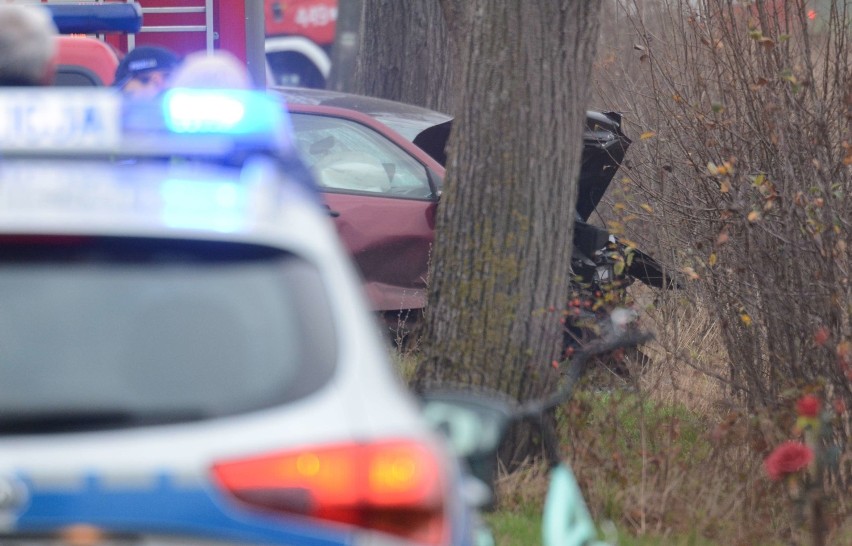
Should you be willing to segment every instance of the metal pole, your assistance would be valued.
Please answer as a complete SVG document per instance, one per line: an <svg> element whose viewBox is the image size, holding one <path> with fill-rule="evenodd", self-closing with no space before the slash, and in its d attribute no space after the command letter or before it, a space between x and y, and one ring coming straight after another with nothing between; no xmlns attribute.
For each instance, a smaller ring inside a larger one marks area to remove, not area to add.
<svg viewBox="0 0 852 546"><path fill-rule="evenodd" d="M246 62L249 73L258 88L265 88L267 84L266 79L265 30L264 11L264 2L253 0L244 0L245 5Z"/></svg>
<svg viewBox="0 0 852 546"><path fill-rule="evenodd" d="M214 13L213 0L207 0L205 4L205 43L207 54L211 54L214 50L215 39L214 32Z"/></svg>
<svg viewBox="0 0 852 546"><path fill-rule="evenodd" d="M354 81L358 52L360 44L360 37L362 17L362 0L339 0L335 42L332 49L332 66L329 81L326 87L333 90L350 92L354 90Z"/></svg>

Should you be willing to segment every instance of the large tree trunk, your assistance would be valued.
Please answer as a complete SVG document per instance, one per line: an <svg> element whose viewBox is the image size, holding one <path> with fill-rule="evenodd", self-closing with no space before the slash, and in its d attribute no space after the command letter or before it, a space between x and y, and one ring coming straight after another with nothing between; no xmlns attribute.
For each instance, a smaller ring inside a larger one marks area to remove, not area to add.
<svg viewBox="0 0 852 546"><path fill-rule="evenodd" d="M415 379L417 387L446 382L477 384L500 390L522 401L551 390L559 374L552 364L560 355L563 326L561 320L569 288L573 222L589 80L599 24L600 3L581 0L539 0L535 2L506 2L502 0L425 0L414 2L391 0L363 0L359 57L349 91L426 106L456 115L430 270L429 303L423 327L423 351Z"/></svg>
<svg viewBox="0 0 852 546"><path fill-rule="evenodd" d="M395 0L357 0L363 3L361 32L359 50L352 80L341 89L351 92L414 104L444 112L452 113L449 77L453 60L448 51L448 36L438 0L419 0L414 2ZM352 2L356 0L341 0L341 10L346 2Z"/></svg>
<svg viewBox="0 0 852 546"><path fill-rule="evenodd" d="M597 38L599 3L582 0L541 0L534 2L506 2L502 0L441 0L451 39L459 46L454 78L457 106L444 191L440 207L432 259L422 358L415 377L419 386L434 382L472 382L501 390L522 401L551 390L559 373L552 364L561 354L562 314L569 289L573 223L588 87Z"/></svg>

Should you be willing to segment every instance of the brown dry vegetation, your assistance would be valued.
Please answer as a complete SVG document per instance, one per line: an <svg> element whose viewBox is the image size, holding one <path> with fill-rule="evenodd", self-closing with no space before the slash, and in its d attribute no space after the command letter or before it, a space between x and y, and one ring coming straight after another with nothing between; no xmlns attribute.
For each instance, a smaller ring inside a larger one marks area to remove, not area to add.
<svg viewBox="0 0 852 546"><path fill-rule="evenodd" d="M599 371L559 414L564 454L574 469L596 521L611 520L631 535L654 536L667 543L753 544L852 544L852 467L850 410L826 413L834 432L825 444L837 451L819 484L825 515L814 523L808 507L792 501L784 484L768 480L762 462L775 445L795 436L795 401L804 393L816 393L830 409L835 402L852 409L852 286L850 282L852 219L852 3L841 0L608 0L606 4L595 72L593 107L620 110L634 142L596 221L655 256L682 278L684 289L661 293L636 284L629 290L643 325L657 336L644 350L652 365L630 364L635 379L627 383ZM524 469L503 475L498 484L499 510L526 510L543 502L547 474L539 463L531 463Z"/></svg>
<svg viewBox="0 0 852 546"><path fill-rule="evenodd" d="M655 331L657 340L644 350L653 360L629 391L581 397L566 409L563 419L567 453L597 518L610 518L635 534L680 535L695 533L723 544L811 543L816 540L806 507L800 510L787 497L784 487L766 479L761 461L775 445L793 436L795 399L806 391L852 407L850 254L847 246L852 228L852 153L849 130L852 110L852 10L848 2L783 0L761 2L613 0L607 4L596 69L596 104L622 110L634 143L598 221L661 259L685 281L684 290L660 294L638 286L631 289L645 327ZM848 447L850 421L848 412L832 415L838 458L823 483L828 511L821 525L831 541L849 539L851 459ZM518 501L517 476L504 479L504 506Z"/></svg>
<svg viewBox="0 0 852 546"><path fill-rule="evenodd" d="M689 285L683 294L692 307L716 319L728 360L727 378L731 392L754 408L774 405L785 389L819 382L834 396L850 398L849 366L829 351L850 338L849 236L852 207L849 131L852 79L849 13L823 13L821 20L810 22L804 0L775 0L755 4L727 0L636 2L627 0L609 3L611 27L602 34L596 82L600 102L623 109L635 139L620 185L611 191L613 208L605 219L608 226L650 248L671 267L681 272ZM812 335L824 326L833 342L816 348ZM847 2L826 2L841 10L850 10Z"/></svg>
<svg viewBox="0 0 852 546"><path fill-rule="evenodd" d="M661 294L637 285L630 289L644 326L656 333L656 340L643 350L653 361L632 384L600 393L604 373L560 415L566 451L596 519L611 519L632 534L666 537L698 536L720 544L839 544L852 539L850 411L830 413L834 433L827 443L838 451L821 484L826 515L814 525L808 506L792 503L783 484L768 481L761 464L773 447L794 436L795 400L806 391L852 408L852 292L849 247L852 224L852 157L849 132L852 115L852 6L846 1L614 0L607 2L596 69L595 106L621 110L634 142L597 221L659 258L685 281L683 290ZM501 478L501 506L507 509L540 501L545 480L541 467L535 466Z"/></svg>

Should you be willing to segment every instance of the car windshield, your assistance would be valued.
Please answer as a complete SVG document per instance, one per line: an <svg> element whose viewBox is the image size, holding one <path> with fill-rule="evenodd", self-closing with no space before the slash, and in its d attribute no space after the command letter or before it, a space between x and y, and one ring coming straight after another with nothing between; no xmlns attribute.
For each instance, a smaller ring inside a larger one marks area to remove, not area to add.
<svg viewBox="0 0 852 546"><path fill-rule="evenodd" d="M0 236L0 433L29 433L108 428L199 419L233 414L275 405L304 396L322 386L332 374L335 358L331 314L319 273L311 264L292 254L262 246L220 242L110 237L62 237Z"/></svg>

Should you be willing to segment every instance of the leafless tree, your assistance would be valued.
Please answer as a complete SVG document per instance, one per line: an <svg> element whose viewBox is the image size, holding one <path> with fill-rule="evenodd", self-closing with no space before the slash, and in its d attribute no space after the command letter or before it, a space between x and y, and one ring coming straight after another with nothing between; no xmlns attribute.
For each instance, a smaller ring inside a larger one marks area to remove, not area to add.
<svg viewBox="0 0 852 546"><path fill-rule="evenodd" d="M662 253L693 276L690 296L718 317L729 362L729 384L750 406L765 407L779 403L790 388L825 386L831 395L851 400L852 357L849 268L851 154L849 145L852 63L850 44L851 4L842 1L762 0L755 2L704 0L696 2L647 2L639 12L636 2L614 2L611 19L619 19L623 42L612 32L597 63L598 92L627 110L644 138L631 149L633 193L626 210L656 226Z"/></svg>

